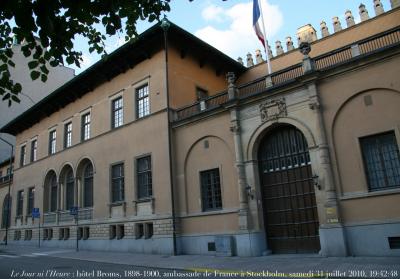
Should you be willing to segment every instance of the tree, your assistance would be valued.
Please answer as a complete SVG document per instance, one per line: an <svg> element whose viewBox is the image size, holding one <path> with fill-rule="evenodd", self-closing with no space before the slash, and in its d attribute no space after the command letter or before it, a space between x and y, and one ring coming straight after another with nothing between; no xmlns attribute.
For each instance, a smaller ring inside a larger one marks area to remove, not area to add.
<svg viewBox="0 0 400 279"><path fill-rule="evenodd" d="M122 32L126 34L125 41L134 40L137 34L136 23L140 20L147 20L151 22L159 20L161 13L170 11L169 0L17 0L1 0L0 5L0 95L3 101L8 101L9 106L14 102L19 102L18 94L22 91L22 85L12 80L10 73L10 67L14 67L12 45L14 39L23 43L21 49L25 57L29 57L28 65L32 80L40 79L45 83L49 72L47 65L55 66L66 63L75 65L79 67L82 60L82 53L75 50L73 43L76 34L88 38L88 49L90 53L95 52L106 55L104 42L107 36ZM35 39L39 37L40 43Z"/></svg>

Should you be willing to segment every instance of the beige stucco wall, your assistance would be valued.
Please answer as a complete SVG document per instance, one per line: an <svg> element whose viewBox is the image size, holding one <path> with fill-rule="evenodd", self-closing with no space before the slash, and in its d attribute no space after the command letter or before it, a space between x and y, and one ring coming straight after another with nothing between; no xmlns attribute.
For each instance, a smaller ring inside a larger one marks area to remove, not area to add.
<svg viewBox="0 0 400 279"><path fill-rule="evenodd" d="M237 212L239 206L237 176L235 165L235 161L233 136L229 129L230 125L230 117L228 113L224 113L205 120L174 128L175 148L176 183L178 202L178 213L183 217L182 221L182 234L207 231L218 232L236 231L238 228L238 220L236 214L230 214L228 219L227 215L219 216L210 216L209 221L206 221L208 215L220 212ZM220 177L222 200L222 210L206 212L202 212L201 198L200 171L208 170L218 168L220 172ZM205 148L205 141L208 141L209 147ZM203 226L205 221L208 226Z"/></svg>
<svg viewBox="0 0 400 279"><path fill-rule="evenodd" d="M35 186L36 190L35 204L43 213L43 190L45 175L51 170L55 170L58 179L64 166L68 165L72 166L75 176L80 176L76 172L79 163L86 158L93 162L95 171L94 178L94 219L109 219L110 187L110 165L119 162L124 162L126 215L131 216L135 211L133 200L136 200L134 169L135 158L147 154L151 154L153 176L153 193L155 200L155 214L167 214L171 212L169 193L169 179L168 162L167 125L165 108L166 104L164 69L158 65L163 64L164 52L159 52L151 59L139 64L134 68L102 85L28 129L17 135L17 147L16 158L19 158L21 144L27 143L27 154L29 163L30 141L33 137L38 139L38 161L21 167L17 164L15 168L15 175L13 195L23 188L26 192L29 187ZM144 84L149 83L150 107L151 115L142 119L135 119L135 88ZM123 96L124 125L111 131L111 105L113 98ZM81 116L89 110L91 114L91 139L82 143L80 141ZM70 121L73 123L72 147L63 151L63 144L64 124ZM49 132L52 128L57 130L57 153L48 157L48 144ZM16 204L13 204L12 216L15 217ZM24 209L28 201L25 198Z"/></svg>
<svg viewBox="0 0 400 279"><path fill-rule="evenodd" d="M380 191L369 194L359 141L360 137L391 131L395 131L396 137L400 147L400 135L399 130L400 116L399 112L400 102L400 82L398 78L400 57L396 56L345 74L325 79L319 83L319 89L321 96L325 122L334 168L336 187L341 200L342 216L345 222L359 222L369 220L397 219L400 213L400 192L395 190L394 195L381 195L388 191ZM364 102L365 96L370 96L373 104L367 106Z"/></svg>
<svg viewBox="0 0 400 279"><path fill-rule="evenodd" d="M169 67L171 106L173 108L178 108L192 103L196 101L196 86L208 91L209 95L217 93L226 89L227 86L224 73L216 75L216 70L208 64L201 66L199 60L193 57L190 51L186 54L184 58L181 58L179 51L174 48L169 48Z"/></svg>

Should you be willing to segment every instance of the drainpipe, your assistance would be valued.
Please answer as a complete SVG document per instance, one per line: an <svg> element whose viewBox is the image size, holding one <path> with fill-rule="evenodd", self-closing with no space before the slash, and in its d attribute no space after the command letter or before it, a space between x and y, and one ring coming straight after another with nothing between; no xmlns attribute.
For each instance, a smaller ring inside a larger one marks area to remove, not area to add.
<svg viewBox="0 0 400 279"><path fill-rule="evenodd" d="M165 80L166 92L167 110L168 132L168 144L169 166L170 184L172 215L173 240L173 255L176 256L177 254L176 226L175 205L173 174L172 149L172 139L171 114L169 92L169 83L168 60L168 31L170 24L165 15L161 23L161 27L164 32L164 39L165 61Z"/></svg>
<svg viewBox="0 0 400 279"><path fill-rule="evenodd" d="M12 162L14 147L11 143L2 138L0 138L0 140L7 144L11 147L11 150L9 164L9 168L10 170L9 175L8 192L7 209L6 226L6 234L5 245L9 244L8 243L8 232L9 228L11 211L10 208L10 199L11 201L10 191L12 178Z"/></svg>

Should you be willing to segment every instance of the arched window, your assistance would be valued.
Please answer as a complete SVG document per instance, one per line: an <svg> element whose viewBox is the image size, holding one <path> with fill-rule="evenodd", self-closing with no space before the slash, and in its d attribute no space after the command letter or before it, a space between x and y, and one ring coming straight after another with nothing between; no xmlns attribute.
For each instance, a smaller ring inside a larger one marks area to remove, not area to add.
<svg viewBox="0 0 400 279"><path fill-rule="evenodd" d="M1 228L5 228L10 226L11 212L11 199L8 193L5 198L4 198L2 210L2 219Z"/></svg>
<svg viewBox="0 0 400 279"><path fill-rule="evenodd" d="M74 188L74 178L72 170L70 169L67 173L65 177L66 197L66 204L65 202L66 207L65 209L69 210L70 208L74 206L74 197L75 193Z"/></svg>
<svg viewBox="0 0 400 279"><path fill-rule="evenodd" d="M55 212L57 209L57 179L55 174L52 174L49 181L50 195L50 212Z"/></svg>
<svg viewBox="0 0 400 279"><path fill-rule="evenodd" d="M83 180L83 207L92 207L93 205L93 166L90 162L85 167L84 171Z"/></svg>

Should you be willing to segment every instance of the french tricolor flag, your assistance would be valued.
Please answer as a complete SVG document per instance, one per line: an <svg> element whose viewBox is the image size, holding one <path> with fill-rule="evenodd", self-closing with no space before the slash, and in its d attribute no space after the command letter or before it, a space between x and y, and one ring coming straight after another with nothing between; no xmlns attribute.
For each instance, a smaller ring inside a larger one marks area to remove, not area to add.
<svg viewBox="0 0 400 279"><path fill-rule="evenodd" d="M265 38L263 33L261 30L261 22L260 24L261 16L259 2L258 0L253 0L253 27L259 40L260 40L264 47L265 50Z"/></svg>

